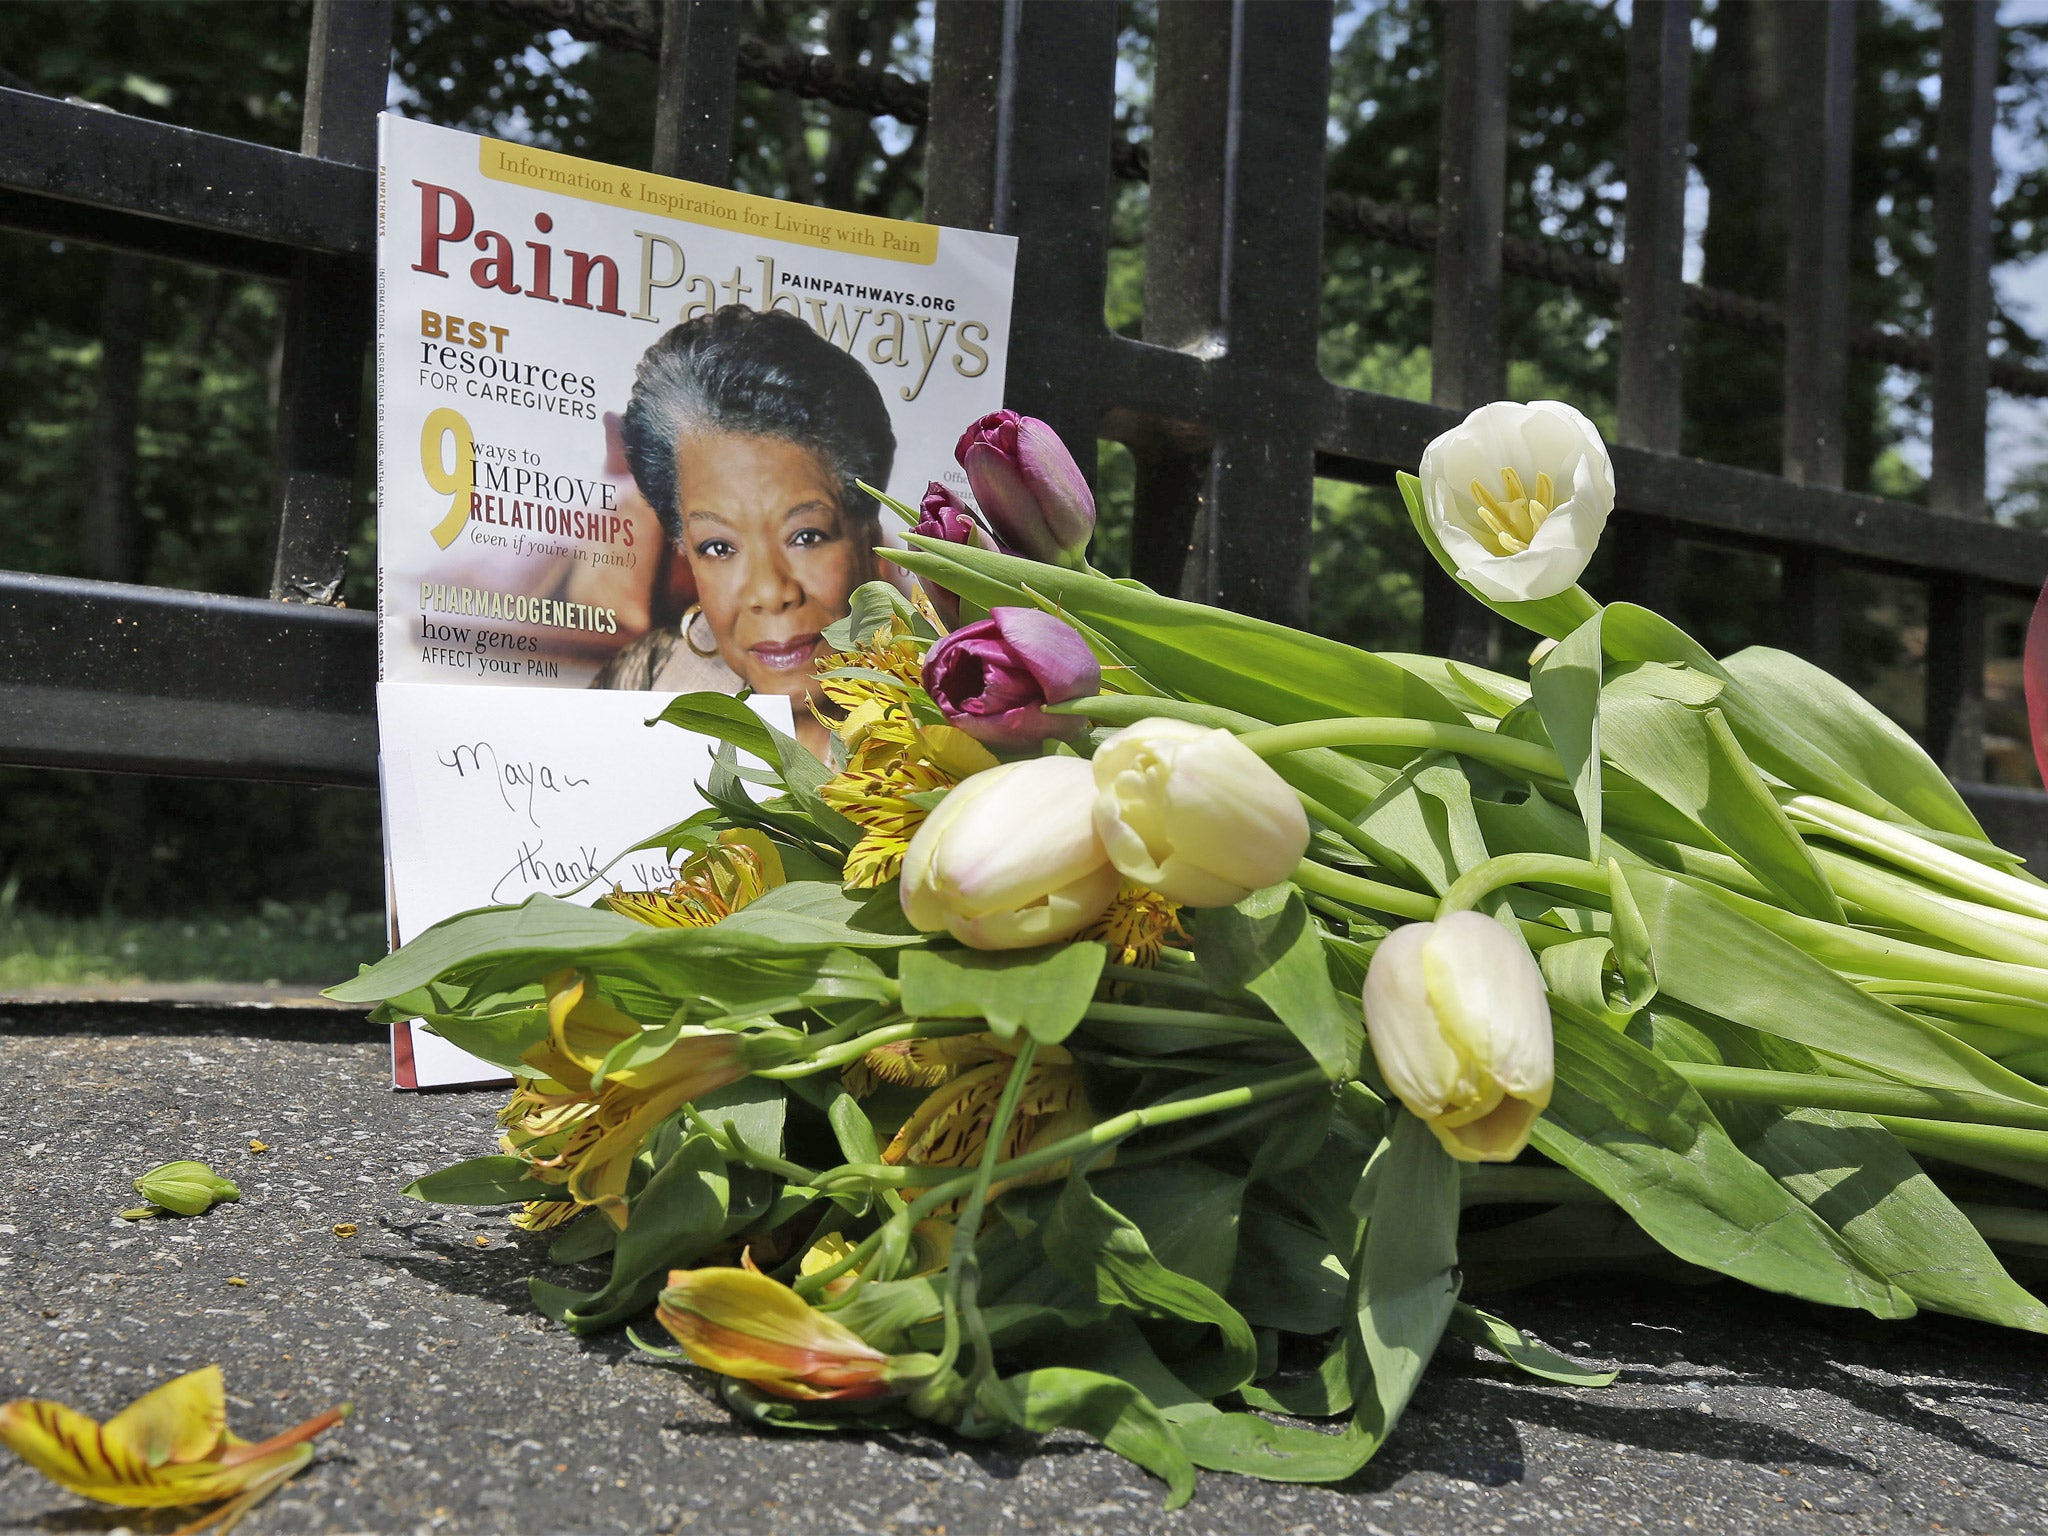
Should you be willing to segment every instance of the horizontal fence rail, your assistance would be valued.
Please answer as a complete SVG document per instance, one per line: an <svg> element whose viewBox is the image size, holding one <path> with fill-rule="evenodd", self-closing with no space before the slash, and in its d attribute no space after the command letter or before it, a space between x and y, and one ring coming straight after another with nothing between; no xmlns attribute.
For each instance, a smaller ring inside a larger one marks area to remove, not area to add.
<svg viewBox="0 0 2048 1536"><path fill-rule="evenodd" d="M931 84L746 38L727 0L493 0L496 9L659 59L656 169L729 182L735 78L923 127L928 219L1020 237L1008 394L1077 442L1104 435L1127 444L1136 466L1133 573L1156 586L1295 623L1306 621L1314 477L1385 483L1466 409L1500 390L1499 285L1518 274L1620 297L1624 315L1615 535L1624 595L1655 595L1679 536L1764 549L1781 559L1793 646L1825 661L1838 623L1832 587L1845 565L1881 569L1929 584L1928 741L1959 779L1980 775L1984 603L1993 596L2030 599L2048 576L2048 537L1990 522L1982 502L1984 391L2048 395L2048 371L1988 356L1990 6L1945 5L1939 227L1958 236L1942 260L1931 340L1852 326L1836 311L1781 308L1681 281L1691 10L1682 0L1637 0L1630 42L1630 236L1622 263L1503 232L1500 178L1510 4L1477 0L1446 13L1444 74L1462 106L1445 114L1440 208L1394 208L1327 192L1322 181L1332 21L1327 3L1173 5L1159 8L1152 137L1137 144L1120 135L1115 108L1117 12L1110 0L938 0ZM20 575L0 575L0 761L369 785L375 778L371 618L329 607L339 587L375 231L369 125L383 94L391 13L379 0L317 0L306 134L298 155L0 87L0 225L258 275L289 285L274 599L234 599ZM1438 382L1430 404L1344 388L1317 371L1316 334L1324 239L1365 237L1435 255ZM1789 425L1785 474L1772 476L1677 456L1679 314L1786 337L1788 395L1810 408ZM1959 384L1975 408L1937 410L1933 509L1844 490L1825 380L1851 351ZM1847 144L1848 0L1818 0L1799 35L1817 89L1806 176L1826 190ZM1143 338L1113 335L1103 321L1111 189L1118 177L1150 182ZM1818 195L1791 234L1803 294L1845 286L1840 200ZM1969 789L1998 832L2023 851L2048 853L2048 798ZM1425 636L1453 650L1483 641L1490 619L1444 581L1426 589Z"/></svg>

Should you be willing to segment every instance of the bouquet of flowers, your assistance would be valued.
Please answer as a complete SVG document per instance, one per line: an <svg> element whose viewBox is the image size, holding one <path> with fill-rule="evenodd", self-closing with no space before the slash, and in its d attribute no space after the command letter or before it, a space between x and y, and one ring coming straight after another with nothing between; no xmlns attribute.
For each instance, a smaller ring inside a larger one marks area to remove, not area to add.
<svg viewBox="0 0 2048 1536"><path fill-rule="evenodd" d="M731 1407L759 1423L823 1431L916 1419L971 1435L1076 1427L1160 1476L1178 1504L1202 1467L1304 1482L1348 1477L1386 1440L1446 1331L1550 1380L1606 1381L1461 1298L1466 1279L1616 1263L1660 1263L1894 1319L1925 1308L2042 1332L2048 1311L2005 1271L1993 1245L2047 1246L2048 888L1990 842L1944 775L1908 737L1846 686L1788 653L1756 647L1720 660L1645 608L1596 602L1577 585L1615 498L1598 432L1565 404L1489 405L1434 443L1401 487L1417 534L1466 591L1541 639L1527 680L1433 656L1372 653L1102 576L1085 562L1095 507L1068 452L1044 424L1005 411L974 424L959 449L979 513L934 484L896 561L918 580L915 602L883 583L861 588L820 672L831 763L720 694L677 697L660 718L721 742L699 813L648 842L686 860L673 889L476 911L444 922L332 994L413 1018L516 1075L501 1150L418 1181L423 1200L520 1206L563 1273L530 1281L536 1306L577 1331L641 1322L643 1349L714 1372Z"/></svg>

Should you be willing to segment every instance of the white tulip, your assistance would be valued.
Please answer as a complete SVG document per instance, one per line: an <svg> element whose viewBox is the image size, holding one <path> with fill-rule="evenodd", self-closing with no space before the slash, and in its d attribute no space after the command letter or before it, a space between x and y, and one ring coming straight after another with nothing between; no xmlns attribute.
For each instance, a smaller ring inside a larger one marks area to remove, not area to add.
<svg viewBox="0 0 2048 1536"><path fill-rule="evenodd" d="M963 943L982 949L1024 948L1065 939L1099 917L1115 895L1121 881L1094 830L1091 814L1094 787L1088 761L1059 756L1016 761L974 774L952 789L920 826L906 850L899 896L906 916L921 932L947 931Z"/></svg>
<svg viewBox="0 0 2048 1536"><path fill-rule="evenodd" d="M1436 922L1405 925L1384 938L1370 963L1363 991L1365 1021L1376 1060L1389 1087L1409 1110L1424 1121L1451 1155L1462 1161L1511 1161L1526 1146L1535 1122L1550 1101L1554 1077L1554 1048L1550 1013L1542 975L1520 939L1491 916L1464 910Z"/></svg>
<svg viewBox="0 0 2048 1536"><path fill-rule="evenodd" d="M1094 755L1095 828L1115 867L1132 880L1188 907L1230 906L1256 890L1290 878L1307 848L1310 829L1297 795L1278 774L1227 731L1167 718L1152 718L1108 736Z"/></svg>
<svg viewBox="0 0 2048 1536"><path fill-rule="evenodd" d="M1530 601L1554 596L1574 587L1596 548L1615 500L1612 464L1597 429L1580 411L1557 401L1503 402L1485 405L1427 446L1419 468L1423 502L1431 528L1461 578L1482 596L1496 602Z"/></svg>

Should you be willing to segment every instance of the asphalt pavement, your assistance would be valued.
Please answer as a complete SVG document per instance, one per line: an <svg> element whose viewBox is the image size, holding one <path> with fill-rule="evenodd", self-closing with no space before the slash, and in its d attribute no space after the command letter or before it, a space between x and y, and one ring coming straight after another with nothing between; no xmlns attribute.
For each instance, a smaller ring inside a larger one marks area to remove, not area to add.
<svg viewBox="0 0 2048 1536"><path fill-rule="evenodd" d="M1605 1391L1547 1386L1454 1342L1434 1366L1392 1445L1349 1485L1296 1488L1207 1473L1191 1506L1165 1514L1158 1482L1075 1436L969 1444L917 1432L815 1438L736 1425L698 1374L640 1358L621 1335L580 1340L537 1317L524 1292L542 1242L511 1231L502 1213L428 1208L398 1192L416 1174L493 1148L494 1093L393 1094L382 1030L326 1009L101 1004L1 1005L0 1396L52 1395L100 1417L170 1376L212 1361L225 1368L236 1432L257 1439L347 1398L357 1415L324 1437L314 1466L243 1524L245 1536L309 1532L933 1533L1301 1533L1394 1536L1531 1531L1994 1532L2048 1529L2048 1342L1937 1318L1883 1325L1738 1290L1580 1277L1496 1296L1490 1304L1555 1347L1622 1372ZM0 1532L166 1532L183 1518L89 1507L0 1452ZM192 1220L122 1222L133 1177L155 1162L202 1158L239 1183L244 1198Z"/></svg>

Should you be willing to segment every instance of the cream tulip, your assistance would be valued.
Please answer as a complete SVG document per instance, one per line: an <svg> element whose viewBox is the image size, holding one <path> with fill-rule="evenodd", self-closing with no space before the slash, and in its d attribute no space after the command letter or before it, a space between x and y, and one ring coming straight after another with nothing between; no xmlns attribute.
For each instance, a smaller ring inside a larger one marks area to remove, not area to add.
<svg viewBox="0 0 2048 1536"><path fill-rule="evenodd" d="M1090 819L1095 784L1087 760L1058 756L1013 762L974 774L952 789L920 826L905 854L900 887L902 910L920 932L947 931L963 943L982 949L1026 948L1067 938L1102 915L1121 883Z"/></svg>
<svg viewBox="0 0 2048 1536"><path fill-rule="evenodd" d="M1307 849L1310 832L1299 798L1279 774L1228 731L1167 718L1151 718L1117 731L1100 745L1093 760L1095 829L1116 868L1131 880L1188 907L1230 906L1257 890L1290 878Z"/></svg>
<svg viewBox="0 0 2048 1536"><path fill-rule="evenodd" d="M1542 975L1520 939L1491 916L1464 910L1436 922L1405 925L1384 938L1370 963L1363 991L1365 1023L1381 1074L1400 1101L1429 1127L1450 1154L1461 1161L1511 1161L1527 1144L1536 1121L1550 1100L1555 1075L1552 1024Z"/></svg>
<svg viewBox="0 0 2048 1536"><path fill-rule="evenodd" d="M1420 464L1421 494L1430 527L1460 578L1483 597L1496 602L1532 601L1559 595L1575 585L1597 546L1616 497L1611 462L1596 427L1576 409L1557 401L1500 402L1478 408L1459 426L1433 440Z"/></svg>

